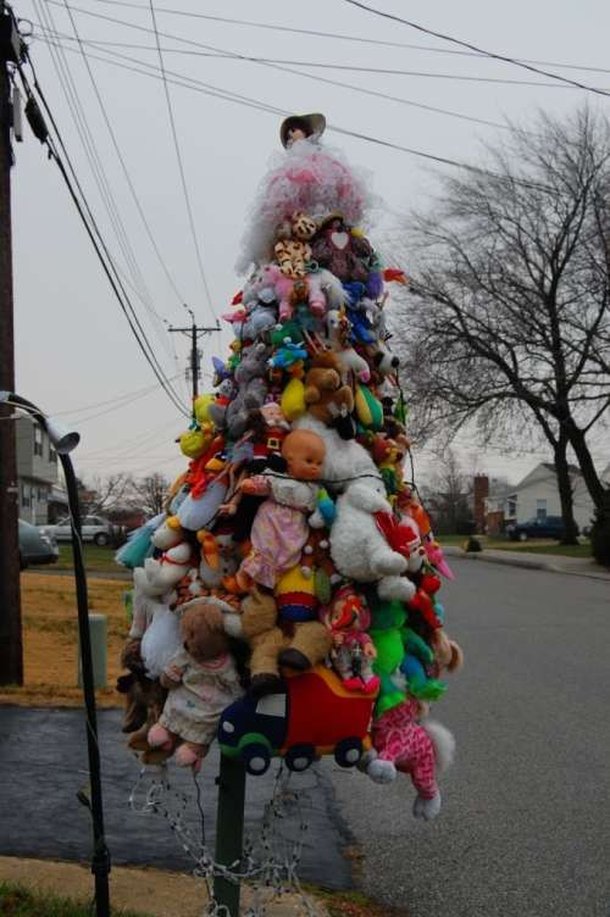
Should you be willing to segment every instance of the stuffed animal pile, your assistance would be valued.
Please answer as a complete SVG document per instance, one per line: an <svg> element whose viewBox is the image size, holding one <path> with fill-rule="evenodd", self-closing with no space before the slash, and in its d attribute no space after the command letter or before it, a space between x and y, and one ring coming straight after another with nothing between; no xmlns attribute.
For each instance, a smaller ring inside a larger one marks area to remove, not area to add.
<svg viewBox="0 0 610 917"><path fill-rule="evenodd" d="M426 718L428 706L446 691L441 672L457 670L463 661L460 647L447 636L438 595L442 576L451 576L425 511L403 473L408 450L403 397L398 382L399 359L390 350L386 319L390 282L407 282L402 272L385 265L354 220L363 217L366 199L359 179L318 141L325 124L321 114L288 118L282 126L283 157L269 173L258 195L262 239L250 231L256 263L224 317L235 333L227 361L214 357L215 390L195 399L192 425L178 440L188 465L169 495L166 515L138 534L118 559L134 568L134 618L122 660L130 672L120 681L127 700L124 729L145 763L173 755L177 764L199 767L222 719L220 737L222 752L242 757L251 773L263 772L267 754L282 754L293 769L302 769L312 755L333 751L342 764L356 764L375 782L391 782L399 771L409 774L417 793L414 816L432 819L441 807L436 775L449 763L454 745L451 734ZM314 739L314 725L325 722L325 738ZM257 226L256 206L249 222Z"/></svg>

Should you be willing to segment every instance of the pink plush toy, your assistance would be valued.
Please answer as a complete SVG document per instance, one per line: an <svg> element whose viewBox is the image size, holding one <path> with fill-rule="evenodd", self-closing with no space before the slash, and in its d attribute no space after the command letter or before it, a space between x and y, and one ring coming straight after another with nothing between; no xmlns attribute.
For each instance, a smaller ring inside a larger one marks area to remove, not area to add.
<svg viewBox="0 0 610 917"><path fill-rule="evenodd" d="M441 797L435 776L451 765L455 744L452 734L440 724L431 721L417 722L422 706L414 698L406 701L390 709L373 723L372 736L376 757L370 756L365 766L367 775L377 783L387 783L395 779L397 771L409 774L417 793L413 808L413 816L427 820L435 818L441 810Z"/></svg>
<svg viewBox="0 0 610 917"><path fill-rule="evenodd" d="M270 494L270 498L258 509L251 531L252 550L242 563L237 574L237 584L246 592L253 581L272 589L280 575L298 564L309 533L308 521L315 529L325 524L317 505L320 487L316 482L321 478L325 452L324 442L316 433L306 430L294 430L285 437L282 446L282 453L287 465L288 475L267 472L245 480L240 487L244 493Z"/></svg>

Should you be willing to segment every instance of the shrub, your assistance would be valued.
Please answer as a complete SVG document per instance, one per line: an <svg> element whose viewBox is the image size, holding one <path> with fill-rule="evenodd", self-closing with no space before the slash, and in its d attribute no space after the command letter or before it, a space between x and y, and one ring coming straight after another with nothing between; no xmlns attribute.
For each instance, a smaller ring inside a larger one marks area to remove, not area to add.
<svg viewBox="0 0 610 917"><path fill-rule="evenodd" d="M602 506L595 511L595 516L591 532L591 543L593 556L598 563L610 568L610 488L605 491L603 499Z"/></svg>

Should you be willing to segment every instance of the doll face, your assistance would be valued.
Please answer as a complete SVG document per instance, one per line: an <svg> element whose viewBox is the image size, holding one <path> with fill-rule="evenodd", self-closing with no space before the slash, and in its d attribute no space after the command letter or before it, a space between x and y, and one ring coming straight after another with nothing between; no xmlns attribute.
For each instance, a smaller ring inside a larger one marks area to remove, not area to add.
<svg viewBox="0 0 610 917"><path fill-rule="evenodd" d="M303 129L299 127L291 127L288 131L288 146L298 140L306 139L307 135Z"/></svg>
<svg viewBox="0 0 610 917"><path fill-rule="evenodd" d="M295 478L308 481L319 480L322 475L322 468L325 456L325 446L323 440L312 431L298 430L289 434L284 441L282 449L282 454L286 461L289 474Z"/></svg>

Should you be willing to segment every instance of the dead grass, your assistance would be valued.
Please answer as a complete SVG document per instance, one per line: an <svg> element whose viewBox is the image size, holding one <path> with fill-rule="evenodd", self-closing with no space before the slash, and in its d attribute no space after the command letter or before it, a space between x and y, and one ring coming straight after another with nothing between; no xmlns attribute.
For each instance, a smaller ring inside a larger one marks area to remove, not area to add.
<svg viewBox="0 0 610 917"><path fill-rule="evenodd" d="M29 572L21 576L21 588L24 653L24 686L3 686L0 692L0 702L23 705L58 706L80 706L82 702L82 691L78 686L78 631L75 586L72 576L47 575ZM101 707L122 706L122 700L114 690L114 683L120 671L119 658L122 645L129 627L123 605L123 594L129 584L119 581L90 578L88 582L89 610L107 615L107 640L108 688L96 691L97 702Z"/></svg>

